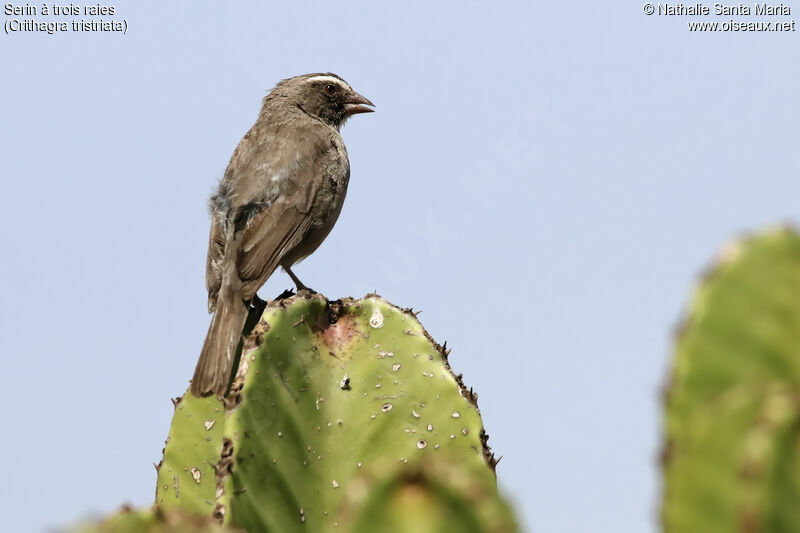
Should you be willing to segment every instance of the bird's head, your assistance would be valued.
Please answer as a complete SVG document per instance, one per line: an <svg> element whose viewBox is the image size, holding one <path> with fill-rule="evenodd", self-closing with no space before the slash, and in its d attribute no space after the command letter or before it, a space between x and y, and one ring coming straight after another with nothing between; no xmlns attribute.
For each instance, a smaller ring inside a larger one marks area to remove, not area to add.
<svg viewBox="0 0 800 533"><path fill-rule="evenodd" d="M353 90L347 82L335 74L329 73L317 73L298 76L281 81L267 97L267 100L279 99L284 102L298 107L305 112L322 120L338 130L349 117L356 114L373 112L374 103Z"/></svg>

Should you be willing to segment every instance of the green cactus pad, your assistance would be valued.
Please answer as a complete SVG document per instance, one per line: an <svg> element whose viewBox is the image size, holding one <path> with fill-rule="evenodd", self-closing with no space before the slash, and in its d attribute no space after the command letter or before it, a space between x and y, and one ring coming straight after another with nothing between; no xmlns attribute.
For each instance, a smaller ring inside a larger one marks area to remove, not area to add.
<svg viewBox="0 0 800 533"><path fill-rule="evenodd" d="M244 533L243 530L223 526L210 517L203 517L175 510L164 513L157 508L145 510L133 510L125 508L101 522L77 528L75 533Z"/></svg>
<svg viewBox="0 0 800 533"><path fill-rule="evenodd" d="M422 459L411 468L389 462L378 464L352 481L337 519L341 530L362 533L403 533L472 532L476 531L500 533L517 531L509 507L497 498L493 487L465 470L434 454Z"/></svg>
<svg viewBox="0 0 800 533"><path fill-rule="evenodd" d="M252 531L325 531L337 528L341 505L354 480L386 462L410 469L435 458L454 464L493 499L497 498L493 456L487 446L475 395L450 370L445 349L433 342L411 312L400 310L374 295L361 300L328 301L317 295L293 297L271 304L245 342L237 374L227 398L196 398L188 394L178 402L158 478L157 503L164 509L178 508L211 516Z"/></svg>
<svg viewBox="0 0 800 533"><path fill-rule="evenodd" d="M673 373L666 397L666 426L667 442L664 452L664 501L662 516L665 532L800 531L800 236L791 230L783 229L735 243L724 250L717 265L708 273L695 295L689 316L678 337Z"/></svg>

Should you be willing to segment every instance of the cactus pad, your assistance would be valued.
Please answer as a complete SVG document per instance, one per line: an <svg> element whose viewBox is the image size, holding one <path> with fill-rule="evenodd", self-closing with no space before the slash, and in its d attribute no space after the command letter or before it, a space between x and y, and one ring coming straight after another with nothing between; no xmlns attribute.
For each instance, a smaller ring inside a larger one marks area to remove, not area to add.
<svg viewBox="0 0 800 533"><path fill-rule="evenodd" d="M158 478L157 503L162 509L181 509L218 518L223 522L254 531L326 531L358 519L353 502L363 495L365 479L386 480L429 479L419 474L425 464L445 475L454 471L438 464L458 465L459 476L467 476L472 494L482 494L492 502L499 502L493 470L495 461L487 446L475 395L450 371L446 349L433 342L411 312L400 310L374 295L362 299L330 302L317 294L310 297L296 296L271 304L244 343L236 377L227 398L196 398L188 394L178 402ZM432 494L457 492L454 475L422 485ZM370 491L370 505L387 505L399 493L389 490L383 503ZM491 507L508 511L501 503L491 503ZM475 501L471 508L482 509Z"/></svg>
<svg viewBox="0 0 800 533"><path fill-rule="evenodd" d="M666 398L666 422L667 444L664 451L665 491L662 515L665 532L800 531L800 236L791 230L783 229L738 242L724 250L717 265L706 276L694 297L689 316L678 337L673 374Z"/></svg>

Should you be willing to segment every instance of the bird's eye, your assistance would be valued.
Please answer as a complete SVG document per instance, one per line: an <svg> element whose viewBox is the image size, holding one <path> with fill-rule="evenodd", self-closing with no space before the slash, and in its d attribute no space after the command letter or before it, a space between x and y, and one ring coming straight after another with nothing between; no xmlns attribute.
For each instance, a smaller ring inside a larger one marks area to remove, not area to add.
<svg viewBox="0 0 800 533"><path fill-rule="evenodd" d="M331 84L328 84L324 86L324 92L329 96L331 96L335 94L336 90L335 86Z"/></svg>

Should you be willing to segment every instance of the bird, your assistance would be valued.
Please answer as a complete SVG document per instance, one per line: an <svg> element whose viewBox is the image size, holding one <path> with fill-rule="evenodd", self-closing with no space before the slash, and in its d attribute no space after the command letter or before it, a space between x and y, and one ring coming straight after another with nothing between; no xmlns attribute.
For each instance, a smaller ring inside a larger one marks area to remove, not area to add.
<svg viewBox="0 0 800 533"><path fill-rule="evenodd" d="M311 73L282 80L265 96L257 119L238 144L220 181L209 201L211 224L206 265L206 286L208 293L208 311L213 314L190 386L193 396L224 395L227 391L234 359L251 303L257 300L257 291L280 265L300 290L308 289L291 270L292 266L315 251L331 231L340 214L350 178L350 162L339 130L351 116L374 111L374 104L356 91L341 77L332 73Z"/></svg>

